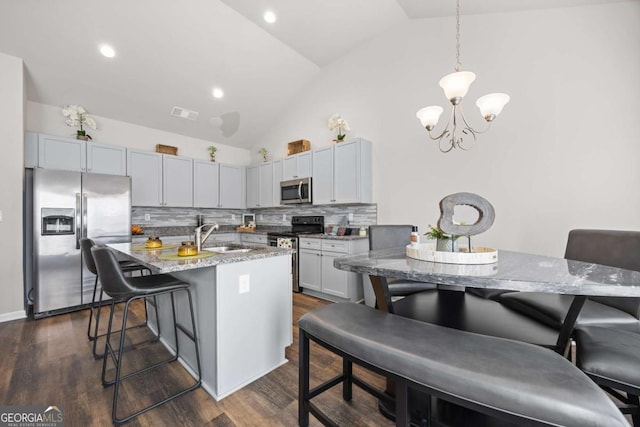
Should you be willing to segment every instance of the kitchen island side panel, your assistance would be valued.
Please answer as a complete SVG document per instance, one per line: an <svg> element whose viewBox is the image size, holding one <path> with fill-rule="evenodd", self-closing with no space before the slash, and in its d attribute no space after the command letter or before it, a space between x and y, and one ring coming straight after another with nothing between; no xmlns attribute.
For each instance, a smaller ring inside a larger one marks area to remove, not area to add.
<svg viewBox="0 0 640 427"><path fill-rule="evenodd" d="M194 300L203 374L203 387L218 401L286 362L284 351L292 342L292 328L291 255L272 257L172 273L175 277L190 283ZM160 303L160 320L164 344L176 349L171 326L171 306L169 297L163 297ZM184 361L195 371L195 355L192 343L179 333L180 352ZM176 300L177 317L183 325L190 325L186 296L180 295ZM240 293L240 277L249 275L249 291Z"/></svg>

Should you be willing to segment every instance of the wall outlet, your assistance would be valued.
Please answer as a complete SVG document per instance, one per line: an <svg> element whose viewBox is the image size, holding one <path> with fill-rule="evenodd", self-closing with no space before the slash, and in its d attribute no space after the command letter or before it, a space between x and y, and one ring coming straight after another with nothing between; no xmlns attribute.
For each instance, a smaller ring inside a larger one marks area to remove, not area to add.
<svg viewBox="0 0 640 427"><path fill-rule="evenodd" d="M250 289L250 276L249 274L239 275L239 294L249 293Z"/></svg>
<svg viewBox="0 0 640 427"><path fill-rule="evenodd" d="M150 214L146 213L148 214L144 214L144 220L146 221L150 221L151 219L151 218Z"/></svg>
<svg viewBox="0 0 640 427"><path fill-rule="evenodd" d="M282 220L285 221L286 221L286 214L283 214L282 216Z"/></svg>
<svg viewBox="0 0 640 427"><path fill-rule="evenodd" d="M236 220L236 215L234 214L231 215L231 220L234 221Z"/></svg>
<svg viewBox="0 0 640 427"><path fill-rule="evenodd" d="M348 213L348 221L352 221L354 220L354 216L353 213L349 212L351 213Z"/></svg>

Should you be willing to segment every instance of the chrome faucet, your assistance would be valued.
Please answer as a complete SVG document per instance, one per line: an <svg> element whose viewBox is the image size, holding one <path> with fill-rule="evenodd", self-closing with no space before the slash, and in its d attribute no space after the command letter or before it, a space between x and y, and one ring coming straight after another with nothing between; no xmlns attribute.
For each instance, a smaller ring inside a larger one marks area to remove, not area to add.
<svg viewBox="0 0 640 427"><path fill-rule="evenodd" d="M212 225L210 224L204 224L200 226L195 229L195 238L198 251L201 251L202 246L208 238L213 231L219 229L219 225L216 223ZM203 229L207 228L208 227L203 236L202 233Z"/></svg>

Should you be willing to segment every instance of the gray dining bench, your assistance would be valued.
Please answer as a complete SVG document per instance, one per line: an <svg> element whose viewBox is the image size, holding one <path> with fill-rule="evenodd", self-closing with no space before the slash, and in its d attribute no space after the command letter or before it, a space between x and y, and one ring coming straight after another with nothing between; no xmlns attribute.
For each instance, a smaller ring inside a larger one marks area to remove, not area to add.
<svg viewBox="0 0 640 427"><path fill-rule="evenodd" d="M300 333L299 350L299 426L308 426L310 412L325 425L337 425L310 400L336 385L342 384L344 401L351 400L353 383L380 399L390 399L385 394L353 375L353 362L393 380L396 385L395 405L396 426L410 426L409 389L416 390L475 411L521 425L604 426L629 426L628 422L604 392L583 373L562 356L547 349L521 342L471 333L413 320L354 303L337 303L318 308L302 316L298 322ZM341 374L310 390L310 339L343 358L343 370Z"/></svg>

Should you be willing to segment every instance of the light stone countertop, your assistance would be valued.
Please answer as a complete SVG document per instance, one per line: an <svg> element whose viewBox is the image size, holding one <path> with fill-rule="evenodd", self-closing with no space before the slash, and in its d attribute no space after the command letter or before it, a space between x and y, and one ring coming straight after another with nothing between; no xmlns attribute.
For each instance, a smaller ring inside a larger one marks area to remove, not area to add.
<svg viewBox="0 0 640 427"><path fill-rule="evenodd" d="M493 264L479 265L444 264L407 258L405 246L337 258L333 262L337 269L364 274L392 278L406 279L460 287L486 288L592 296L627 296L640 297L640 272L595 264L564 259L502 250L498 250L498 262Z"/></svg>
<svg viewBox="0 0 640 427"><path fill-rule="evenodd" d="M351 235L345 236L340 236L327 234L323 234L317 233L319 234L308 234L300 235L299 238L312 238L316 239L337 240L359 240L368 239L368 236Z"/></svg>
<svg viewBox="0 0 640 427"><path fill-rule="evenodd" d="M217 242L210 242L210 244L205 244L204 248L226 245L241 248L250 248L252 251L241 253L217 253L206 258L195 259L186 257L183 259L172 261L162 260L158 257L163 254L177 254L177 247L171 249L157 250L131 251L132 246L139 246L139 244L124 243L112 244L108 244L108 246L130 259L149 268L154 273L167 273L183 271L200 268L210 267L222 264L237 263L257 259L289 255L293 253L293 250L285 248L279 248L262 245L257 245Z"/></svg>

